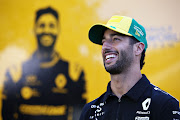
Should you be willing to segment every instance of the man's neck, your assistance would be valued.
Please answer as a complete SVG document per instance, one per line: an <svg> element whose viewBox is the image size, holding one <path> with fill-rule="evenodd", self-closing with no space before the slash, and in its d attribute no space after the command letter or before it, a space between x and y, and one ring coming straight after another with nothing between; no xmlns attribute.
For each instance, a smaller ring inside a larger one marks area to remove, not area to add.
<svg viewBox="0 0 180 120"><path fill-rule="evenodd" d="M126 72L128 73L124 73L113 75L111 73L111 88L114 94L119 98L123 97L121 96L127 93L140 79L142 76L141 72L137 70L133 71L133 70L131 71Z"/></svg>
<svg viewBox="0 0 180 120"><path fill-rule="evenodd" d="M38 57L39 55L40 59L44 59L51 58L54 52L55 51L46 51L38 50Z"/></svg>

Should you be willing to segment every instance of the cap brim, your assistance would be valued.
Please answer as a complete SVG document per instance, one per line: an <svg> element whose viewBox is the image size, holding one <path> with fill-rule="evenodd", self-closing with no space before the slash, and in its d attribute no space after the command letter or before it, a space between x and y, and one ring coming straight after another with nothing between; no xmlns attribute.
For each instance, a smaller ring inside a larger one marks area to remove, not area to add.
<svg viewBox="0 0 180 120"><path fill-rule="evenodd" d="M112 27L110 27L104 24L97 24L93 26L92 26L89 31L89 38L93 43L97 44L102 45L102 40L104 33L106 29L110 29L116 32L130 36L132 36L132 35L128 33L123 30L119 29L116 29Z"/></svg>

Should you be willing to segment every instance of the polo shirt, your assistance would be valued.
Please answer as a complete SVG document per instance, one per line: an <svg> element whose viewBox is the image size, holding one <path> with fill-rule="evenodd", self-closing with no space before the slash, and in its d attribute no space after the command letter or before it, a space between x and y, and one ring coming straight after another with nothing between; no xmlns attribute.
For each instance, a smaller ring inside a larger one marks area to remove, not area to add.
<svg viewBox="0 0 180 120"><path fill-rule="evenodd" d="M144 74L142 77L126 94L125 94L119 99L118 97L114 95L112 91L110 86L111 82L110 81L107 87L107 91L98 98L87 104L84 107L81 114L80 120L180 120L179 102L176 99L166 92L155 86L151 84Z"/></svg>

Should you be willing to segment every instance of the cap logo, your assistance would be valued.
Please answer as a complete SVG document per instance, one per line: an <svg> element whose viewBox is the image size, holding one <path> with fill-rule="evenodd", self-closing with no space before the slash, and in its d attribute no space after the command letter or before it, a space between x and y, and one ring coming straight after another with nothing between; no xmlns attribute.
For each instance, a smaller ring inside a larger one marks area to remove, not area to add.
<svg viewBox="0 0 180 120"><path fill-rule="evenodd" d="M134 28L136 31L137 32L143 36L144 34L140 28L138 26L134 25ZM136 33L135 32L135 34L136 34ZM138 36L139 36L139 35L138 34Z"/></svg>
<svg viewBox="0 0 180 120"><path fill-rule="evenodd" d="M140 37L140 35L137 31L136 29L135 35L136 35Z"/></svg>
<svg viewBox="0 0 180 120"><path fill-rule="evenodd" d="M109 27L116 29L116 27L112 26Z"/></svg>

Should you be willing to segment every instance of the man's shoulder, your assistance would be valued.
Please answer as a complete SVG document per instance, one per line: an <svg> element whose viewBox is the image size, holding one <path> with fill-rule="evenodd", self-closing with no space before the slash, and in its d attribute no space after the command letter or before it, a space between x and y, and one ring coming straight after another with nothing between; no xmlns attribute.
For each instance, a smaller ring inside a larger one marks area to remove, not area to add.
<svg viewBox="0 0 180 120"><path fill-rule="evenodd" d="M79 120L85 120L87 116L88 117L90 114L91 108L93 110L97 108L97 106L100 106L105 103L103 103L103 98L106 92L105 93L101 95L101 96L86 104L83 108L81 115L81 119Z"/></svg>
<svg viewBox="0 0 180 120"><path fill-rule="evenodd" d="M179 104L179 101L174 97L167 92L163 90L156 86L152 85L152 102L154 102L157 106L166 104L170 102L172 103L170 104Z"/></svg>
<svg viewBox="0 0 180 120"><path fill-rule="evenodd" d="M167 99L165 100L172 99L176 99L174 97L167 92L163 90L156 86L152 85L153 90L152 91L152 96L156 98Z"/></svg>
<svg viewBox="0 0 180 120"><path fill-rule="evenodd" d="M165 120L176 119L180 117L179 114L179 101L167 92L166 92L158 87L153 85L152 86L152 94L151 98L152 102L151 106L152 110L152 117L153 115L156 119L157 116L162 119Z"/></svg>
<svg viewBox="0 0 180 120"><path fill-rule="evenodd" d="M85 111L89 110L93 104L94 106L95 102L96 104L99 98L97 98L92 101L86 104L85 105L83 109Z"/></svg>
<svg viewBox="0 0 180 120"><path fill-rule="evenodd" d="M104 93L99 97L88 103L84 106L85 108L89 109L95 107L95 106L100 104L103 103L103 98L106 92Z"/></svg>

